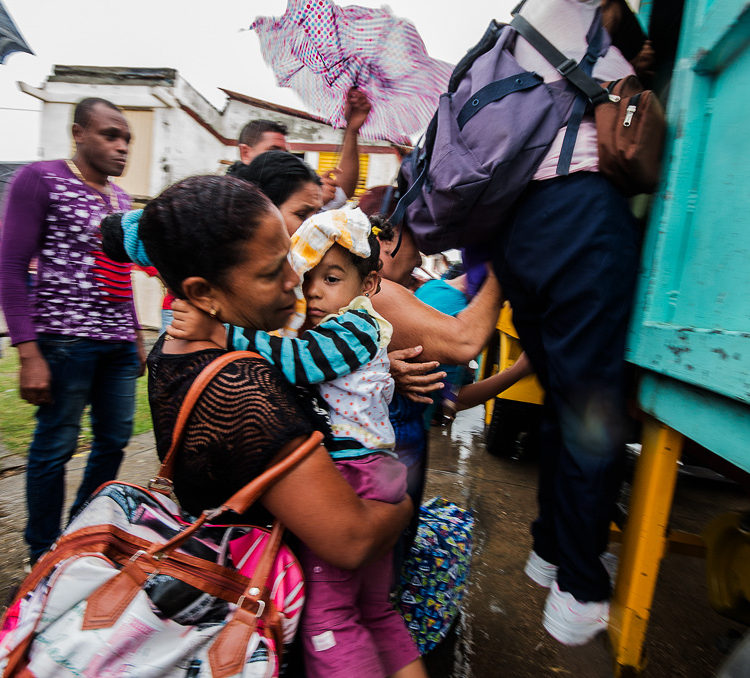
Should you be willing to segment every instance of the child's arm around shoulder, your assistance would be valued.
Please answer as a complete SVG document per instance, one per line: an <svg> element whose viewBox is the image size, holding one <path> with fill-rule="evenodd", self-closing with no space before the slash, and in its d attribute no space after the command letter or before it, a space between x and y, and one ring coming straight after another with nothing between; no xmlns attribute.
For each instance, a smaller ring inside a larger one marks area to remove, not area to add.
<svg viewBox="0 0 750 678"><path fill-rule="evenodd" d="M226 347L226 329L220 321L211 317L185 300L176 297L172 303L173 319L167 329L167 334L173 338L189 341L210 341L222 347Z"/></svg>
<svg viewBox="0 0 750 678"><path fill-rule="evenodd" d="M319 384L349 374L366 364L376 356L380 343L380 327L377 321L366 313L358 310L348 310L340 315L331 317L316 327L306 330L297 338L276 336L263 331L245 329L244 334L247 344L247 350L254 350L279 369L290 383L301 385Z"/></svg>

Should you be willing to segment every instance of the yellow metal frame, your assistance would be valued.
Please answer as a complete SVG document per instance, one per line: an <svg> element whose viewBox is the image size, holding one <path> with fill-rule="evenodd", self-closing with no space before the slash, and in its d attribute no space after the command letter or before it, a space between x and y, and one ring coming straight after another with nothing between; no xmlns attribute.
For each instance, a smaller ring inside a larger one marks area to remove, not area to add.
<svg viewBox="0 0 750 678"><path fill-rule="evenodd" d="M499 337L499 359L497 364L488 365L489 358L487 349L483 350L481 363L482 367L481 378L489 377L513 365L521 354L523 350L512 322L512 310L508 302L505 302L498 319L496 326ZM497 396L501 398L533 404L542 404L544 397L544 391L535 375L528 375ZM494 398L485 403L485 424L490 425L494 408Z"/></svg>
<svg viewBox="0 0 750 678"><path fill-rule="evenodd" d="M667 529L677 476L678 466L684 439L682 435L654 419L649 419L644 425L641 455L637 462L627 523L624 533L620 564L610 611L609 635L614 650L615 674L618 678L638 672L644 667L643 646L660 564L667 548Z"/></svg>

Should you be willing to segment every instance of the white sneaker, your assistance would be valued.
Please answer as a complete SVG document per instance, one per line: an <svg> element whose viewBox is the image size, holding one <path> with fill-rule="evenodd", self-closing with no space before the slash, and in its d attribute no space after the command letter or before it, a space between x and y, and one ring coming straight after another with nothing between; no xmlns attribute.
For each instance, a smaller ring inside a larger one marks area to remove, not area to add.
<svg viewBox="0 0 750 678"><path fill-rule="evenodd" d="M536 552L532 550L529 555L524 568L524 573L533 581L540 586L548 589L556 579L558 567L540 557Z"/></svg>
<svg viewBox="0 0 750 678"><path fill-rule="evenodd" d="M600 632L606 630L609 619L609 601L591 602L580 602L570 593L560 591L558 584L554 582L547 597L544 611L543 626L551 636L564 645L575 646L586 644Z"/></svg>

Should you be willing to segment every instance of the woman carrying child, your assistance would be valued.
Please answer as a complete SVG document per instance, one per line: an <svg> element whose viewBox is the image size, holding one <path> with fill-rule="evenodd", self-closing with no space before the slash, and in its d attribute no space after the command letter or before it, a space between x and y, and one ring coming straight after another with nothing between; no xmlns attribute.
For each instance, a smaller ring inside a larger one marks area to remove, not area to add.
<svg viewBox="0 0 750 678"><path fill-rule="evenodd" d="M131 260L143 265L153 263L168 286L207 314L250 331L271 330L284 325L294 310L294 289L300 280L288 263L289 240L278 211L258 189L240 180L224 177L194 177L174 185L148 204L138 224L137 213L102 225L105 252L117 260ZM309 406L312 398L295 392L277 368L264 359L247 357L225 366L206 388L187 423L185 440L175 463L175 492L184 510L196 514L217 505L299 445L321 423ZM272 514L303 542L311 554L343 572L364 567L387 554L411 513L411 501L369 501L358 497L339 472L323 446L280 479L261 499L262 508L243 518L263 523ZM149 395L158 452L162 456L168 448L180 403L202 368L226 351L224 342L176 340L167 341L162 336L149 357ZM376 672L352 673L349 657L339 658L338 675L386 675ZM308 675L331 675L308 668ZM348 639L339 649L350 648Z"/></svg>
<svg viewBox="0 0 750 678"><path fill-rule="evenodd" d="M291 266L302 279L302 290L306 304L306 317L299 338L277 336L253 329L245 329L242 337L233 329L233 347L254 350L280 369L290 383L303 387L317 386L329 410L331 434L324 443L338 469L360 498L392 503L401 502L406 494L406 467L394 456L394 432L389 420L388 406L394 390L387 354L392 326L374 310L369 298L379 290L379 232L391 227L371 222L359 209L326 211L310 218L292 235ZM388 553L356 570L345 570L329 563L304 546L299 551L307 588L301 630L306 670L310 676L425 676L417 649L403 621L388 600L392 581L392 555Z"/></svg>

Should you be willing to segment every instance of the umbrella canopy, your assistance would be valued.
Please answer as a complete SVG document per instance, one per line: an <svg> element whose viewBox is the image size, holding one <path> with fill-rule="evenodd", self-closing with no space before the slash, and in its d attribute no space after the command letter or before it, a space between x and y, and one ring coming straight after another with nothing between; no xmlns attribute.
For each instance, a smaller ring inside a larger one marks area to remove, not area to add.
<svg viewBox="0 0 750 678"><path fill-rule="evenodd" d="M279 86L292 88L313 111L338 128L346 126L344 114L347 92L352 87L358 87L372 103L372 109L359 134L365 139L384 139L399 143L410 143L410 137L423 129L434 113L441 93L445 91L453 67L448 63L429 57L417 30L410 21L394 16L388 8L374 9L357 6L339 7L330 0L289 0L285 14L281 17L258 17L251 27L258 35L264 60L272 67Z"/></svg>
<svg viewBox="0 0 750 678"><path fill-rule="evenodd" d="M14 52L25 52L30 54L34 53L24 39L12 19L1 0L0 1L0 64L4 63L7 57Z"/></svg>

